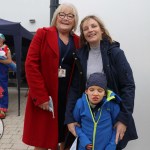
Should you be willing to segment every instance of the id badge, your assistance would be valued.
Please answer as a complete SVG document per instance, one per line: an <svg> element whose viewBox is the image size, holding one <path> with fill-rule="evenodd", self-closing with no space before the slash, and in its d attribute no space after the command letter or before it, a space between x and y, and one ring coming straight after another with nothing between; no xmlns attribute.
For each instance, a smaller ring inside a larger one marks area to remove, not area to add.
<svg viewBox="0 0 150 150"><path fill-rule="evenodd" d="M66 69L59 68L58 71L58 76L59 78L66 77Z"/></svg>

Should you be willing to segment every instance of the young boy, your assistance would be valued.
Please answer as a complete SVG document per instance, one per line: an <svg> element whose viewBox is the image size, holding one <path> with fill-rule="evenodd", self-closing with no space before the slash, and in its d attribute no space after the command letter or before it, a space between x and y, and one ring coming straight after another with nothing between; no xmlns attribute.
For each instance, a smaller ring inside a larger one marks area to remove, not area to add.
<svg viewBox="0 0 150 150"><path fill-rule="evenodd" d="M91 75L90 75L89 79L88 79L85 92L80 99L78 99L73 112L74 117L75 121L79 123L80 127L76 126L75 128L78 139L79 137L78 150L116 150L116 145L115 140L116 132L114 128L113 127L116 121L116 118L120 110L120 108L118 104L121 100L116 94L109 90L107 90L107 81L105 75L101 73L95 73Z"/></svg>

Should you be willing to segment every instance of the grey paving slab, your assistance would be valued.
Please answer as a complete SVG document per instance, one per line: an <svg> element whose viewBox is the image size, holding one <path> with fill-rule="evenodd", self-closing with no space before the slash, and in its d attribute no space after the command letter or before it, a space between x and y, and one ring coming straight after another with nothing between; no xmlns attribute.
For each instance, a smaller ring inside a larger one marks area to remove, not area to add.
<svg viewBox="0 0 150 150"><path fill-rule="evenodd" d="M17 88L15 87L9 87L9 107L6 118L4 120L3 118L4 126L4 133L1 139L0 140L0 150L33 150L33 147L27 145L22 142L22 136L23 126L24 114L26 102L26 95L27 89L21 89L20 94L21 95L20 102L20 116L18 116L18 105L17 92Z"/></svg>

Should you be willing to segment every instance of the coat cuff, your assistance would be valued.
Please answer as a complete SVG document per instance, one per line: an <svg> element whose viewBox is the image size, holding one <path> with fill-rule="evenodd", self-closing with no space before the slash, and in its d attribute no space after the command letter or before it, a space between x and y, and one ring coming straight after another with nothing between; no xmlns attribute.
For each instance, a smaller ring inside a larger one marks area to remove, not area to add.
<svg viewBox="0 0 150 150"><path fill-rule="evenodd" d="M30 95L33 102L35 106L37 106L42 104L48 101L49 101L49 96L44 96L40 97L42 96L38 97L38 96L33 97L29 94Z"/></svg>
<svg viewBox="0 0 150 150"><path fill-rule="evenodd" d="M117 121L119 121L126 125L127 127L130 119L130 117L131 115L121 112L120 112L117 118Z"/></svg>
<svg viewBox="0 0 150 150"><path fill-rule="evenodd" d="M71 113L70 115L66 115L65 119L64 124L68 124L76 122L74 119L73 115Z"/></svg>

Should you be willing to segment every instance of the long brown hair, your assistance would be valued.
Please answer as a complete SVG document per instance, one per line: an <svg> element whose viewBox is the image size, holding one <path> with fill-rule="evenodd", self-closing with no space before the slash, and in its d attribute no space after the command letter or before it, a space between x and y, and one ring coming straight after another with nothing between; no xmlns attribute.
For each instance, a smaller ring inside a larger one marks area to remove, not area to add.
<svg viewBox="0 0 150 150"><path fill-rule="evenodd" d="M88 16L87 16L83 19L82 20L80 24L80 45L81 47L87 43L87 42L84 36L83 31L83 24L86 20L91 19L95 19L93 20L97 21L97 23L98 23L100 27L103 32L102 37L102 39L107 38L110 42L111 44L113 41L109 33L101 19L94 15L90 15Z"/></svg>

